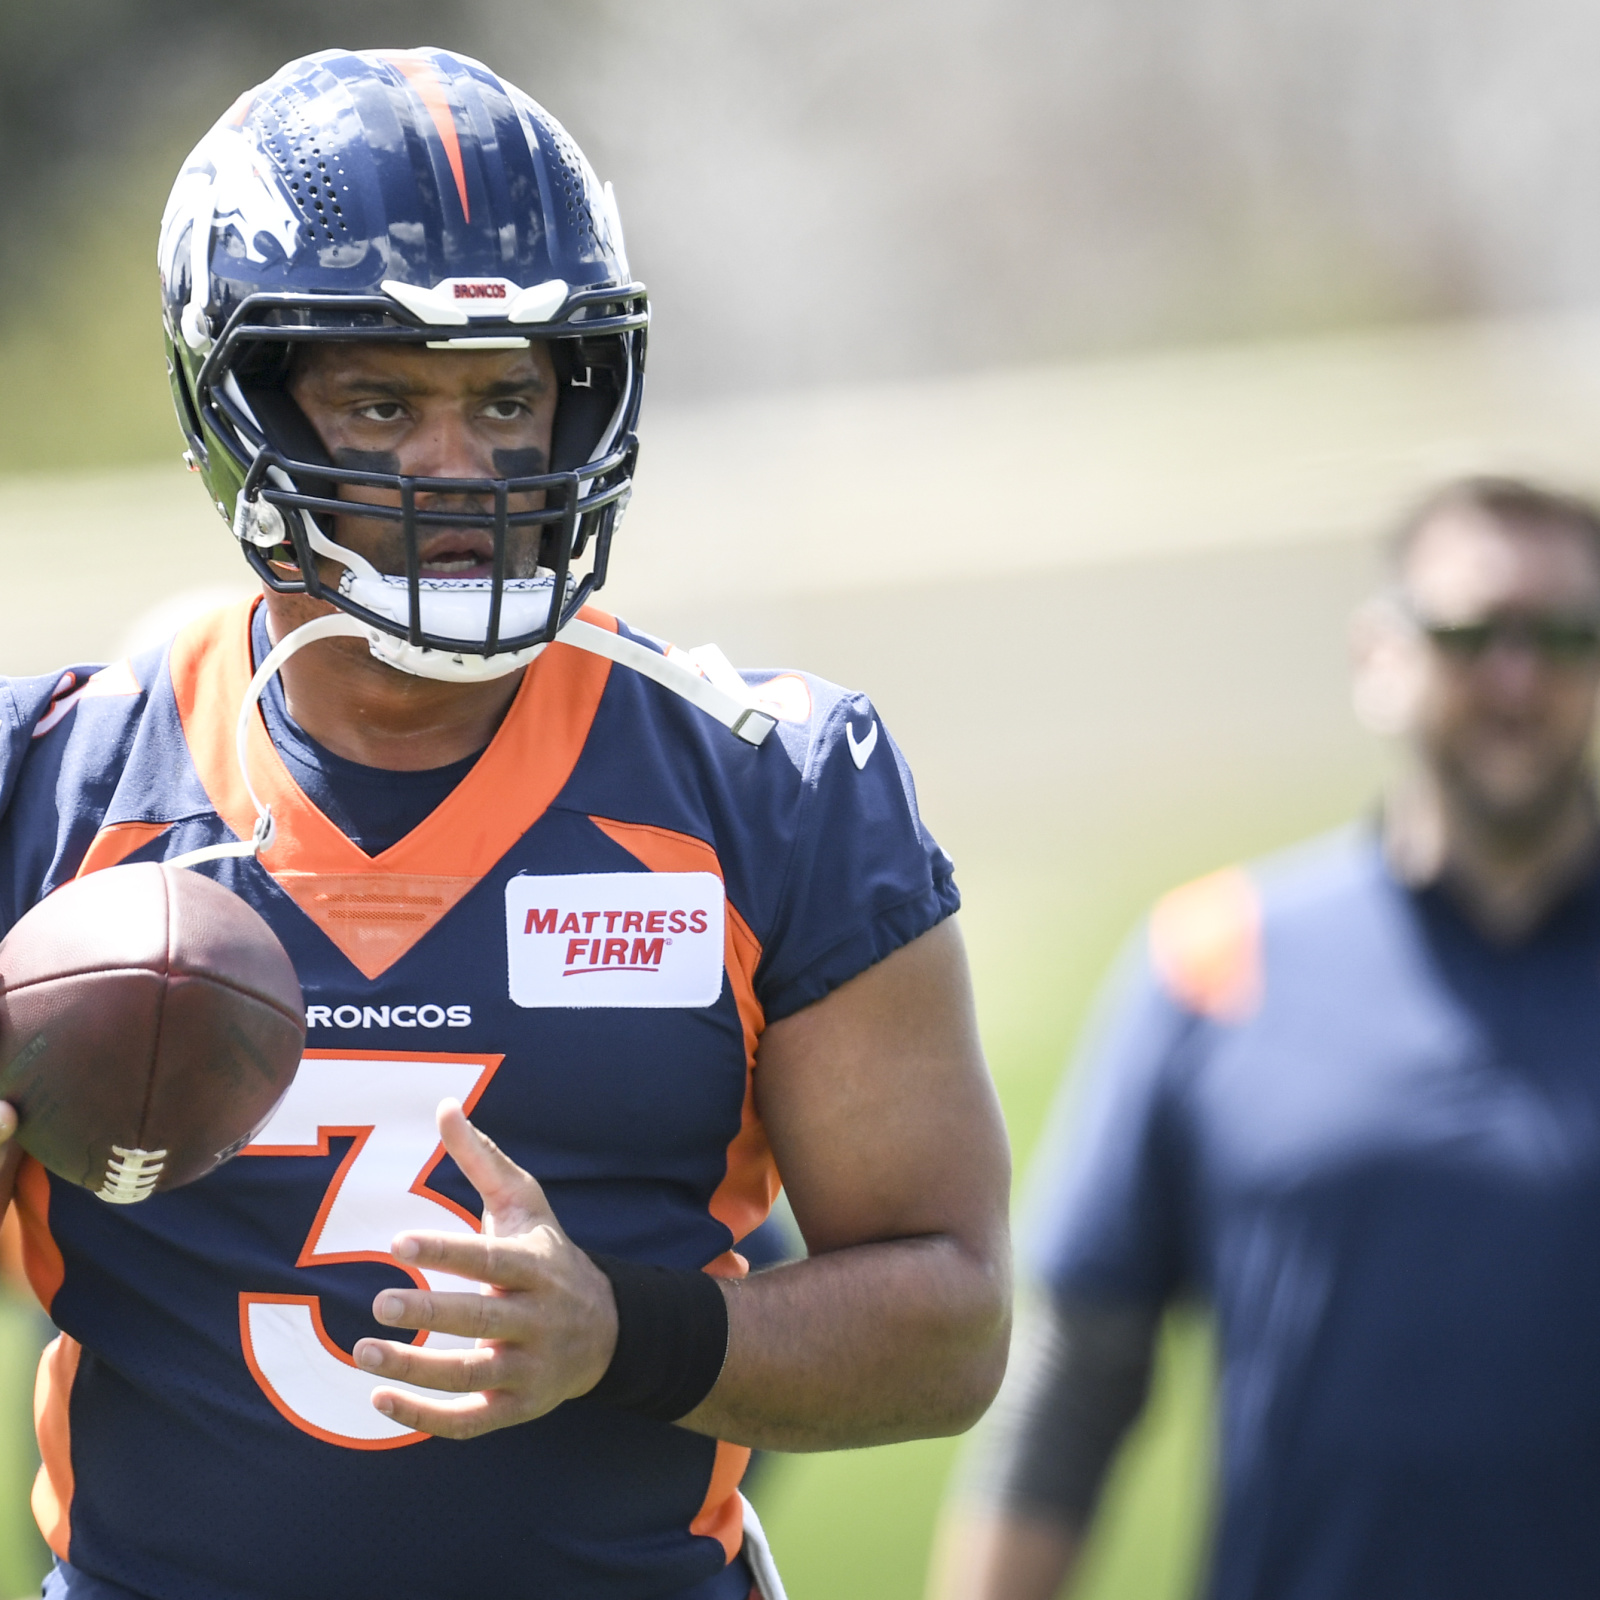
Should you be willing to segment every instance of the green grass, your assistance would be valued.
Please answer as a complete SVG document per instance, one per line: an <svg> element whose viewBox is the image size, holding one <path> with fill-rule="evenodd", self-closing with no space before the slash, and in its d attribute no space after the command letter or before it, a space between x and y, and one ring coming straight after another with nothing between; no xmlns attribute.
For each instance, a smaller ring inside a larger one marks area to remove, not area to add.
<svg viewBox="0 0 1600 1600"><path fill-rule="evenodd" d="M8 1600L36 1591L49 1557L36 1531L27 1504L37 1459L32 1446L31 1402L34 1365L49 1328L35 1307L0 1291L0 1453L0 1595Z"/></svg>

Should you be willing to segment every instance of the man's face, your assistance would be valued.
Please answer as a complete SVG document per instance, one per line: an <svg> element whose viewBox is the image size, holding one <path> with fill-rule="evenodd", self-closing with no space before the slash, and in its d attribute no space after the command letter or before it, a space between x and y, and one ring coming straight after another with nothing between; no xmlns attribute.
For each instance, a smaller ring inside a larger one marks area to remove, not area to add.
<svg viewBox="0 0 1600 1600"><path fill-rule="evenodd" d="M518 350L438 351L412 346L351 342L301 346L290 375L288 390L319 433L335 465L358 470L420 477L488 479L532 476L547 471L557 392L549 350L537 343ZM485 578L491 576L492 538L488 530L435 524L419 528L419 552L424 575L449 578ZM397 575L407 570L401 523L353 514L337 517L336 541L366 557L380 572ZM541 528L531 525L508 530L507 576L532 577L537 563ZM418 492L418 511L493 511L492 496ZM342 485L338 498L347 502L398 506L399 492ZM511 511L540 509L544 494L512 495Z"/></svg>
<svg viewBox="0 0 1600 1600"><path fill-rule="evenodd" d="M1406 664L1409 732L1423 760L1455 802L1485 825L1510 834L1538 833L1586 780L1587 751L1600 687L1600 557L1581 531L1558 523L1502 525L1486 515L1458 511L1442 514L1420 532L1401 576L1411 635L1401 647Z"/></svg>

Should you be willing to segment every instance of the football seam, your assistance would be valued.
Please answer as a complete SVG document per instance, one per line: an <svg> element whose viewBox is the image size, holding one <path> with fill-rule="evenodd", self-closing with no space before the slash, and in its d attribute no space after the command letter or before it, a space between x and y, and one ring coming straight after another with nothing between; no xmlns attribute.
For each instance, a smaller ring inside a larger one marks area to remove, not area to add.
<svg viewBox="0 0 1600 1600"><path fill-rule="evenodd" d="M172 928L173 919L170 888L162 877L166 933L166 960L156 1004L155 1024L152 1031L151 1048L146 1068L146 1081L137 1127L136 1149L145 1149L146 1129L150 1118L155 1092L158 1067L161 1058L170 967ZM111 1178L111 1168L109 1164L102 1178L102 1186Z"/></svg>
<svg viewBox="0 0 1600 1600"><path fill-rule="evenodd" d="M165 983L175 979L208 983L245 998L253 1000L304 1030L304 1017L288 1009L272 997L227 978L212 973L183 970L161 970L151 966L136 965L129 967L89 967L80 971L54 972L22 982L0 986L0 992L5 995L22 994L34 987L80 978L114 977L141 974L160 979Z"/></svg>

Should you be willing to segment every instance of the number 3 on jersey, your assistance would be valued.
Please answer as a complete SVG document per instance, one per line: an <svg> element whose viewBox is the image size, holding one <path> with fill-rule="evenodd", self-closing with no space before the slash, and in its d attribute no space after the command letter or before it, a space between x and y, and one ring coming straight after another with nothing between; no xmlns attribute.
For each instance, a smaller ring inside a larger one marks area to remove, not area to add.
<svg viewBox="0 0 1600 1600"><path fill-rule="evenodd" d="M440 1100L455 1096L470 1112L503 1057L308 1050L287 1096L245 1156L328 1156L333 1136L353 1136L354 1142L330 1184L296 1263L298 1267L360 1261L391 1262L422 1286L460 1293L462 1280L403 1266L388 1253L393 1237L401 1231L478 1232L473 1215L423 1186L444 1153L434 1117ZM369 1400L379 1381L361 1370L326 1334L317 1295L245 1294L239 1297L244 1358L268 1399L287 1420L309 1434L342 1447L372 1450L407 1445L429 1437L390 1421ZM439 1347L472 1346L472 1339L427 1332L416 1341Z"/></svg>

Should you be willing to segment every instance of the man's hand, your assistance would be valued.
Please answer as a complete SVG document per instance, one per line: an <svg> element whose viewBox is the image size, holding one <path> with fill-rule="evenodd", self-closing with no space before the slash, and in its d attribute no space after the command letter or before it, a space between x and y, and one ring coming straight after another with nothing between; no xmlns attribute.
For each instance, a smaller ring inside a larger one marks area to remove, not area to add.
<svg viewBox="0 0 1600 1600"><path fill-rule="evenodd" d="M376 1319L392 1326L458 1334L478 1341L474 1349L435 1349L376 1339L360 1340L353 1350L358 1366L378 1376L462 1396L438 1401L383 1387L373 1393L374 1406L404 1426L444 1437L465 1439L540 1416L597 1385L610 1363L618 1335L615 1302L607 1277L565 1236L538 1183L469 1123L459 1103L448 1099L439 1108L439 1128L446 1149L485 1200L482 1235L470 1236L424 1232L403 1233L394 1239L391 1253L403 1264L445 1272L487 1286L487 1292L440 1293L421 1290L385 1289L373 1302Z"/></svg>
<svg viewBox="0 0 1600 1600"><path fill-rule="evenodd" d="M16 1172L23 1154L21 1147L12 1141L18 1126L18 1118L15 1108L8 1103L0 1101L0 1221L4 1218L12 1196Z"/></svg>

